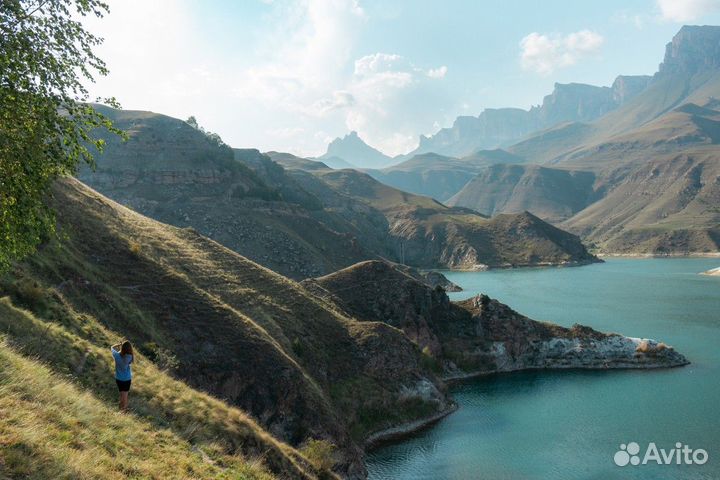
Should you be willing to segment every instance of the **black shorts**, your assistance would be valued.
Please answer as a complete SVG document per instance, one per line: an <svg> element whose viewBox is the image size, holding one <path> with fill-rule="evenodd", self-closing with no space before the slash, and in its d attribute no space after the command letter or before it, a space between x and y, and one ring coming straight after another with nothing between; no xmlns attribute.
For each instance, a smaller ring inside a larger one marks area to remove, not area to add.
<svg viewBox="0 0 720 480"><path fill-rule="evenodd" d="M116 383L120 392L128 392L130 389L131 384L131 380L124 381L118 380L116 378Z"/></svg>

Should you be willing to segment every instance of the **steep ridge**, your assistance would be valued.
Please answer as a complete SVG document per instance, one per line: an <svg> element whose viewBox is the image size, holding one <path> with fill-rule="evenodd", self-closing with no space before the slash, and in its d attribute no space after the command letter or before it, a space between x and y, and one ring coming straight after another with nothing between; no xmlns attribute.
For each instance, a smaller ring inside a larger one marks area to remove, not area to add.
<svg viewBox="0 0 720 480"><path fill-rule="evenodd" d="M80 171L78 178L110 198L154 219L180 227L190 227L251 259L291 278L304 278L329 272L358 261L374 257L382 249L367 239L362 243L354 239L364 235L364 223L353 225L332 212L324 209L318 200L295 184L293 179L285 175L283 169L255 150L233 150L226 146L218 145L183 121L150 112L127 111L98 107L122 129L128 131L130 139L124 144L117 137L108 137L105 153L98 157L95 171L85 168Z"/></svg>
<svg viewBox="0 0 720 480"><path fill-rule="evenodd" d="M491 216L503 213L516 213L528 211L541 218L552 223L557 223L570 217L587 206L591 202L593 194L594 174L590 172L556 169L533 165L518 165L498 164L489 167L476 176L455 195L447 201L447 205L471 208L485 215Z"/></svg>
<svg viewBox="0 0 720 480"><path fill-rule="evenodd" d="M421 363L420 350L401 332L383 323L358 323L311 295L295 283L252 262L189 229L179 229L153 221L112 202L73 180L61 183L55 194L60 224L68 238L61 246L50 246L14 275L52 290L66 308L77 312L72 322L51 312L37 311L50 330L56 321L78 338L73 355L64 357L76 366L87 348L91 353L92 376L85 380L95 388L107 388L107 382L97 385L98 372L110 373L106 358L106 340L116 336L97 332L101 327L133 340L142 355L138 363L153 371L148 359L168 351L175 359L174 376L189 387L224 400L230 406L242 409L274 437L299 447L313 439L327 440L337 445L336 470L353 478L364 477L361 445L365 437L378 430L447 410L450 404L439 381ZM144 400L139 409L153 417L174 419L172 410L163 415L156 405L174 405L186 415L195 415L199 428L219 430L218 437L234 439L235 449L244 452L248 439L233 436L238 427L225 423L224 414L205 399L193 408L179 406L169 387L155 392L146 370L139 369L138 380ZM62 352L62 346L56 343L51 351ZM82 318L96 319L87 324Z"/></svg>
<svg viewBox="0 0 720 480"><path fill-rule="evenodd" d="M407 192L428 196L444 202L453 196L477 174L489 165L503 163L523 163L525 159L502 150L480 150L467 157L460 158L448 157L432 153L419 154L397 165L380 170L365 171L378 181Z"/></svg>
<svg viewBox="0 0 720 480"><path fill-rule="evenodd" d="M552 93L543 98L542 105L526 110L516 108L486 109L477 117L458 117L451 128L444 128L431 137L421 136L418 148L406 156L429 152L452 156L466 156L479 149L489 149L508 146L533 133L566 122L588 122L596 119L626 103L645 89L651 78L646 76L618 76L611 87L600 87L578 83L564 84L556 84Z"/></svg>
<svg viewBox="0 0 720 480"><path fill-rule="evenodd" d="M663 344L651 339L632 339L616 334L604 334L585 326L575 325L569 329L552 324L534 321L514 311L509 307L483 295L458 302L450 302L443 289L433 289L407 276L383 262L370 260L324 277L303 281L305 288L329 299L349 314L362 321L385 321L402 330L422 349L429 362L434 361L436 369L446 378L455 378L481 373L538 368L648 368L686 365L687 361L684 356Z"/></svg>
<svg viewBox="0 0 720 480"><path fill-rule="evenodd" d="M315 169L308 171L292 167L298 163L285 164L302 185L328 205L339 206L346 203L384 217L388 226L388 244L399 263L425 268L481 269L491 267L503 267L560 264L581 264L598 260L588 253L576 237L556 228L529 214L503 215L488 220L473 210L446 206L430 198L401 191L380 183L365 173L352 170Z"/></svg>
<svg viewBox="0 0 720 480"><path fill-rule="evenodd" d="M193 231L161 224L117 204L70 178L56 185L53 202L63 234L61 242L52 242L0 279L0 326L9 347L0 353L0 403L10 409L0 420L3 442L27 473L53 476L66 471L103 478L119 470L128 475L126 450L146 459L131 469L133 474L150 476L177 470L176 478L335 478L323 465L329 464L345 478L364 478L363 448L388 435L448 413L455 408L440 378L496 370L582 366L587 368L674 366L686 361L670 348L655 342L638 343L623 337L539 325L482 296L473 305L451 304L441 287L432 287L382 262L366 262L301 286L246 259ZM109 414L115 398L107 345L121 337L132 339L138 351L130 416ZM51 450L25 427L55 439L59 422L70 422L79 436L58 438ZM317 461L309 445L317 441L332 442L338 450ZM93 454L93 463L86 460L98 443L113 454ZM40 400L48 408L34 414ZM424 324L417 316L430 311ZM33 381L18 381L29 374Z"/></svg>

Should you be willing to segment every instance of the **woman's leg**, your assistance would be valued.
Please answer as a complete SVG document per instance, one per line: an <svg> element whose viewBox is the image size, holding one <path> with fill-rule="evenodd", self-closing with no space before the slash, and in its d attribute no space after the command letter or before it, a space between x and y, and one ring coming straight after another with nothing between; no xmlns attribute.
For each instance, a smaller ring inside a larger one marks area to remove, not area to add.
<svg viewBox="0 0 720 480"><path fill-rule="evenodd" d="M120 410L124 411L127 410L128 404L128 391L123 391L121 392L120 393Z"/></svg>

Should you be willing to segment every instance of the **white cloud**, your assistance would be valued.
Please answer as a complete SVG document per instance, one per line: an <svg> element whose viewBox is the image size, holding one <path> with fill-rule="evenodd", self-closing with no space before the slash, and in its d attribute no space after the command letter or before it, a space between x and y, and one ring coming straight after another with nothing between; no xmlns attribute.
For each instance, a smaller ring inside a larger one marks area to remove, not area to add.
<svg viewBox="0 0 720 480"><path fill-rule="evenodd" d="M524 69L531 70L543 75L547 75L557 69L575 64L580 60L598 52L604 41L603 37L598 33L588 30L582 30L566 35L550 35L533 32L522 39L520 43L521 51L521 64Z"/></svg>
<svg viewBox="0 0 720 480"><path fill-rule="evenodd" d="M427 75L432 78L444 78L447 73L447 66L444 66L444 65L437 68L427 70Z"/></svg>
<svg viewBox="0 0 720 480"><path fill-rule="evenodd" d="M310 111L315 113L321 116L333 111L353 106L356 102L355 98L352 93L342 90L332 92L332 97L326 98L322 98L314 103Z"/></svg>
<svg viewBox="0 0 720 480"><path fill-rule="evenodd" d="M657 0L657 5L660 11L662 19L669 21L681 23L696 20L705 15L720 10L720 0Z"/></svg>
<svg viewBox="0 0 720 480"><path fill-rule="evenodd" d="M443 95L447 65L418 65L410 58L394 53L358 54L358 42L370 17L356 0L274 0L260 3L263 17L243 26L211 21L223 13L206 11L203 18L197 18L197 3L186 0L110 0L111 14L102 20L89 22L91 29L107 39L98 52L108 63L111 74L90 89L93 95L118 97L125 108L151 110L180 118L195 115L205 127L220 134L226 142L234 146L288 151L295 154L316 155L324 152L328 139L345 134L347 129L357 130L365 140L390 154L403 153L413 147L418 132L427 131L449 99ZM208 31L209 23L218 27Z"/></svg>
<svg viewBox="0 0 720 480"><path fill-rule="evenodd" d="M354 63L353 77L346 87L357 101L346 113L345 123L348 129L357 131L360 136L377 148L390 155L405 153L413 149L417 144L418 139L417 132L428 128L432 123L437 112L433 110L435 106L429 105L425 108L419 108L423 103L416 100L427 96L439 79L443 78L447 71L447 66L428 69L421 68L402 55L379 52L358 58ZM417 112L409 113L413 108Z"/></svg>

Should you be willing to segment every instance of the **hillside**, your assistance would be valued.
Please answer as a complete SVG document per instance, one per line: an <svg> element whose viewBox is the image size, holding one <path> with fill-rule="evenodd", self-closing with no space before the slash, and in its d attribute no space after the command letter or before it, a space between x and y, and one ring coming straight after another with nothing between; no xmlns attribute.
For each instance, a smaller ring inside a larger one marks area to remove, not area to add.
<svg viewBox="0 0 720 480"><path fill-rule="evenodd" d="M441 287L433 287L383 262L367 262L301 285L275 274L191 230L160 224L109 200L73 179L58 183L53 198L63 236L0 278L0 327L3 333L0 368L2 465L12 478L109 478L119 473L131 478L201 478L294 479L335 478L328 468L346 478L364 478L363 449L409 423L437 418L455 409L440 378L496 370L577 366L585 368L677 366L687 361L667 347L638 354L634 341L585 329L569 330L547 324L534 342L539 325L484 297L466 304L450 304ZM108 346L121 338L133 339L137 358L130 413L115 414L116 395ZM498 354L497 342L519 343L511 355ZM428 329L414 333L411 326L422 324L410 312L427 316ZM569 343L566 350L542 346L556 338ZM438 339L441 350L434 350L424 337L429 332ZM613 346L595 350L597 339ZM575 352L581 343L586 353L578 360ZM392 308L387 316L379 308Z"/></svg>
<svg viewBox="0 0 720 480"><path fill-rule="evenodd" d="M424 219L414 214L403 216L403 230L412 229L411 255L407 255L404 235L393 232L392 221L397 228L397 217L371 205L359 190L350 195L329 182L331 170L325 164L274 152L272 158L253 149L231 149L182 121L150 112L125 111L98 107L115 121L117 126L129 132L129 140L125 143L110 137L105 152L97 158L96 171L84 168L77 177L105 195L151 218L180 227L190 227L250 259L290 278L299 279L325 274L366 259L383 258L421 268L453 267L470 268L476 264L511 265L588 261L579 242L568 251L565 246L548 247L555 239L541 245L520 247L519 242L533 242L533 236L506 245L487 238L488 231L455 235L454 221L465 231L478 230L473 226L485 221L470 212L438 218L435 236L422 234ZM405 201L409 212L428 205L441 211L447 208L429 199L388 188L384 194L394 196L397 207ZM343 175L357 176L363 183L371 179L364 174L342 169ZM449 245L440 245L441 238L450 240ZM449 234L437 235L448 226Z"/></svg>
<svg viewBox="0 0 720 480"><path fill-rule="evenodd" d="M381 248L364 233L368 230L362 221L356 225L323 208L319 201L300 187L278 166L255 150L234 150L211 142L203 133L180 120L151 112L127 111L98 107L121 128L129 133L129 139L125 144L110 136L105 152L96 159L97 165L95 171L85 168L77 175L79 179L116 201L154 219L180 227L190 227L257 262L291 278L304 278L329 272L358 261L373 258ZM366 239L362 244L355 240L359 236Z"/></svg>
<svg viewBox="0 0 720 480"><path fill-rule="evenodd" d="M579 264L597 261L574 236L552 226L530 214L502 215L491 219L465 208L448 207L430 198L401 191L381 183L364 173L352 170L315 169L308 171L292 167L298 163L285 164L306 190L312 192L327 205L333 205L336 210L344 204L356 211L363 209L366 215L382 215L387 225L388 245L398 262L422 268L437 268L476 269L481 268L560 264Z"/></svg>
<svg viewBox="0 0 720 480"><path fill-rule="evenodd" d="M364 476L361 441L372 432L447 409L449 405L441 383L421 365L420 350L397 330L381 323L357 323L308 293L297 284L246 259L195 232L161 224L115 204L73 180L58 185L55 202L66 239L63 245L50 245L6 279L2 289L18 305L24 305L34 313L21 322L2 316L2 328L19 347L36 354L63 374L70 373L82 387L105 401L115 402L107 346L118 337L131 338L141 353L136 370L139 381L133 397L134 415L174 428L189 440L211 441L224 453L263 457L272 472L295 479L306 475L302 457L271 437L301 448L315 438L337 444L336 469L354 478ZM168 370L163 372L155 367L164 364Z"/></svg>
<svg viewBox="0 0 720 480"><path fill-rule="evenodd" d="M498 163L523 163L524 159L499 149L495 150L480 150L467 157L460 158L448 157L432 153L419 154L399 164L379 170L366 170L371 176L381 182L401 190L420 195L428 196L444 202L454 195L476 175L487 166Z"/></svg>
<svg viewBox="0 0 720 480"><path fill-rule="evenodd" d="M566 219L586 207L592 201L594 176L591 172L555 169L534 165L519 165L497 164L487 168L474 178L446 203L451 206L458 206L471 208L485 215L492 216L502 213L516 213L527 211L549 222L556 223Z"/></svg>

